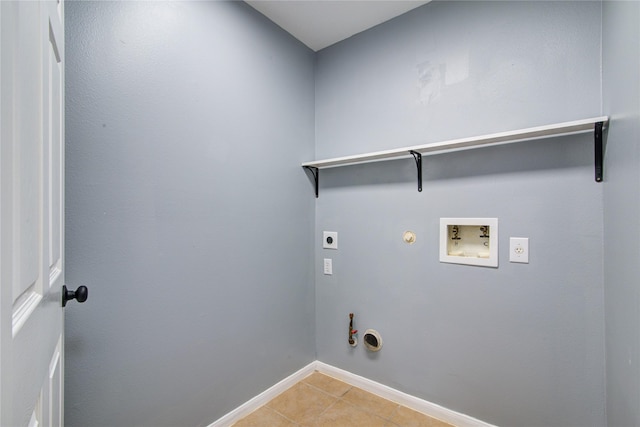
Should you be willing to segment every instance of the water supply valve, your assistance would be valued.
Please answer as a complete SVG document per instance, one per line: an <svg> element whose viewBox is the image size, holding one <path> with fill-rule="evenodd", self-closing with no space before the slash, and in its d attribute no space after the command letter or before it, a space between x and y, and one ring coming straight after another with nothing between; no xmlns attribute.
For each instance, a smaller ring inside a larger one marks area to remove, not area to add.
<svg viewBox="0 0 640 427"><path fill-rule="evenodd" d="M353 347L357 346L357 338L354 336L356 335L358 331L354 329L353 328L353 320L354 314L350 312L349 316L350 320L349 325L349 334L348 343Z"/></svg>

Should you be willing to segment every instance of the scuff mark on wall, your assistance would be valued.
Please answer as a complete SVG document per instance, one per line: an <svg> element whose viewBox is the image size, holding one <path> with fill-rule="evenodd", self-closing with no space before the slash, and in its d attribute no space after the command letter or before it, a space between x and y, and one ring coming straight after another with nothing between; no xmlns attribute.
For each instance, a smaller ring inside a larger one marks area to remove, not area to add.
<svg viewBox="0 0 640 427"><path fill-rule="evenodd" d="M469 51L462 51L450 54L443 60L438 60L432 59L421 62L416 66L417 69L418 105L429 105L436 101L442 97L444 88L467 80L469 76Z"/></svg>
<svg viewBox="0 0 640 427"><path fill-rule="evenodd" d="M421 105L428 105L440 98L442 89L444 85L444 64L437 64L431 61L426 61L417 65L417 71L418 75L417 84L419 90L418 99L418 103Z"/></svg>
<svg viewBox="0 0 640 427"><path fill-rule="evenodd" d="M469 77L469 51L463 51L447 56L445 65L446 69L445 78L445 85L448 86L464 81Z"/></svg>

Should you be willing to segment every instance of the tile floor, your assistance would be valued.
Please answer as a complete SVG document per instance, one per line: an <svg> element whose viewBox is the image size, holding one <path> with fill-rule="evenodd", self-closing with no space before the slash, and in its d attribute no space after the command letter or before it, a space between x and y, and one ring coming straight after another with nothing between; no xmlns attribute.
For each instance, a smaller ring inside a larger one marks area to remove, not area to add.
<svg viewBox="0 0 640 427"><path fill-rule="evenodd" d="M315 372L233 425L233 427L323 427L327 426L344 427L455 427L450 424L435 419L323 374Z"/></svg>

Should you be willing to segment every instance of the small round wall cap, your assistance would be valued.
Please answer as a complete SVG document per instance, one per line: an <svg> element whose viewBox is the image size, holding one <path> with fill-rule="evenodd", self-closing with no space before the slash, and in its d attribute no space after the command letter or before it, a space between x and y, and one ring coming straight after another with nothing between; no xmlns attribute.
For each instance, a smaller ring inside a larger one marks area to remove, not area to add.
<svg viewBox="0 0 640 427"><path fill-rule="evenodd" d="M415 243L416 239L416 234L412 231L405 231L403 234L403 241L408 244L412 244Z"/></svg>

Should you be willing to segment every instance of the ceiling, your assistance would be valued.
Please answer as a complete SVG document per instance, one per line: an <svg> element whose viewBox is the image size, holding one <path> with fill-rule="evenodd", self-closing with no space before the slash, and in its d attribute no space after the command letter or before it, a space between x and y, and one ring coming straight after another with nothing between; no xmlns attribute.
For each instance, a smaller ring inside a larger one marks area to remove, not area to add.
<svg viewBox="0 0 640 427"><path fill-rule="evenodd" d="M313 50L317 51L354 35L429 2L430 0L277 0L244 0L250 5Z"/></svg>

